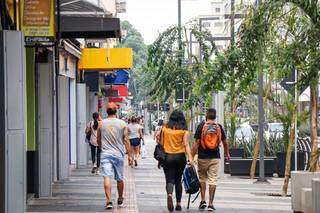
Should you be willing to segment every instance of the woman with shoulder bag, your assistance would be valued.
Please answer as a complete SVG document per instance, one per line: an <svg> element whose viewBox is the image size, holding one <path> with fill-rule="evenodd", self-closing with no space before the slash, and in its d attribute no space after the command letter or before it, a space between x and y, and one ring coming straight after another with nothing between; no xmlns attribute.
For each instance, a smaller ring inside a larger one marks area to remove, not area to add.
<svg viewBox="0 0 320 213"><path fill-rule="evenodd" d="M186 154L188 158L188 164L192 164L192 159L191 150L189 144L189 134L187 130L187 125L185 117L181 111L175 110L170 114L169 120L167 124L163 126L160 132L157 136L165 154L163 165L166 180L167 202L168 211L172 212L174 210L172 194L175 187L176 201L176 211L181 211L182 185L182 175L185 167L187 163Z"/></svg>
<svg viewBox="0 0 320 213"><path fill-rule="evenodd" d="M97 143L97 131L99 127L100 129L101 124L101 120L100 116L98 112L94 112L92 116L93 117L93 121L90 121L87 125L85 133L87 134L87 140L89 140L89 143L91 150L92 163L93 167L91 173L94 174L99 174L100 160L101 149L99 147Z"/></svg>

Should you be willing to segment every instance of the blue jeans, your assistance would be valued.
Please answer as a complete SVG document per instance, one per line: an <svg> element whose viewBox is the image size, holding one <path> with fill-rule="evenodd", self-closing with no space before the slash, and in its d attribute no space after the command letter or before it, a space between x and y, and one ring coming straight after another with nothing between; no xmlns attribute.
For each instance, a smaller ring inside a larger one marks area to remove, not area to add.
<svg viewBox="0 0 320 213"><path fill-rule="evenodd" d="M101 153L101 173L103 177L108 177L112 178L113 175L115 179L117 181L122 181L123 179L124 158L120 156Z"/></svg>

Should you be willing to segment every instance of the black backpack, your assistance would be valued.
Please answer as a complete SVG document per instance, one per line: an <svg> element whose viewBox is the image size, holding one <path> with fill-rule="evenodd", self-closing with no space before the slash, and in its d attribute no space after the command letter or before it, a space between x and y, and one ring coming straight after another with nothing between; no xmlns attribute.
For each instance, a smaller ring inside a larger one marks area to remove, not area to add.
<svg viewBox="0 0 320 213"><path fill-rule="evenodd" d="M187 165L184 170L183 175L183 177L184 187L187 194L194 194L198 192L200 188L200 183L195 169L194 166Z"/></svg>

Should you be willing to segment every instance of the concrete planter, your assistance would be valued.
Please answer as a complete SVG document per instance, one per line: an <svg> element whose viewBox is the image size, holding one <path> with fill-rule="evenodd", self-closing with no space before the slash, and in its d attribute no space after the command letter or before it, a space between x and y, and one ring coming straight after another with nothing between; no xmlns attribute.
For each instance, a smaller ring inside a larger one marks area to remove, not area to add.
<svg viewBox="0 0 320 213"><path fill-rule="evenodd" d="M313 213L317 213L320 212L320 179L316 178L318 179L313 179L312 182L312 205Z"/></svg>
<svg viewBox="0 0 320 213"><path fill-rule="evenodd" d="M294 212L301 212L303 211L302 206L302 189L305 188L311 188L312 186L312 179L316 178L320 178L320 172L297 171L296 171L292 171L291 174L291 194L292 194L291 198L292 208Z"/></svg>
<svg viewBox="0 0 320 213"><path fill-rule="evenodd" d="M250 170L252 162L252 159L230 158L230 172L231 176L249 176L250 174ZM265 162L265 176L268 177L272 177L274 172L274 164L275 158L266 158L264 162ZM258 158L257 162L255 175L258 176L259 174L259 160Z"/></svg>
<svg viewBox="0 0 320 213"><path fill-rule="evenodd" d="M285 173L286 157L286 152L280 152L276 154L277 159L276 160L276 169L279 177L284 177ZM303 171L305 167L305 153L303 152L298 152L297 155L297 168L300 172L301 170ZM291 157L291 170L289 171L293 171L294 169L294 152L292 152Z"/></svg>

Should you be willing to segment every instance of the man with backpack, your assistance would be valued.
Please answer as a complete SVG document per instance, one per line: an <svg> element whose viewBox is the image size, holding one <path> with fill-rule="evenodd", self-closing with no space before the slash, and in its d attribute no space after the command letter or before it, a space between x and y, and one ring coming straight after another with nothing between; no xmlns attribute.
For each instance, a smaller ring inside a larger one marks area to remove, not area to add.
<svg viewBox="0 0 320 213"><path fill-rule="evenodd" d="M207 110L206 117L206 121L199 124L195 133L195 141L193 149L193 156L198 154L198 172L201 188L201 201L199 206L199 210L206 210L207 206L205 198L206 187L206 183L208 182L209 188L209 196L208 211L212 211L215 210L213 203L214 198L216 189L218 173L219 171L220 155L219 146L222 141L225 155L228 161L230 158L229 150L224 129L223 129L222 125L216 122L216 110L212 108Z"/></svg>

